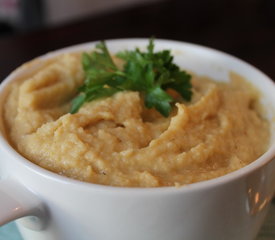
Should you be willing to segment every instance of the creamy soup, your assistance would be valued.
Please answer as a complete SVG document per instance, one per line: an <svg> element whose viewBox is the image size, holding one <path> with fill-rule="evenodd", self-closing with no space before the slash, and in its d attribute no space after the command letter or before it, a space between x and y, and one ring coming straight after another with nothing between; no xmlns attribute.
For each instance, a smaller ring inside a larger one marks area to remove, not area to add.
<svg viewBox="0 0 275 240"><path fill-rule="evenodd" d="M169 117L164 117L155 110L145 108L139 92L124 91L117 93L111 97L101 99L84 104L76 114L69 114L71 100L76 94L77 87L83 82L84 74L81 66L80 55L76 54L66 54L55 58L42 66L31 76L18 80L10 86L9 93L5 104L4 115L7 131L12 145L26 158L42 167L59 174L83 181L106 185L130 187L146 187L179 186L218 177L238 169L252 162L264 153L269 142L269 124L262 116L257 105L258 93L246 81L236 74L231 74L229 83L219 83L205 77L192 75L193 95L191 102L184 102L174 91L169 92L178 100L173 110Z"/></svg>

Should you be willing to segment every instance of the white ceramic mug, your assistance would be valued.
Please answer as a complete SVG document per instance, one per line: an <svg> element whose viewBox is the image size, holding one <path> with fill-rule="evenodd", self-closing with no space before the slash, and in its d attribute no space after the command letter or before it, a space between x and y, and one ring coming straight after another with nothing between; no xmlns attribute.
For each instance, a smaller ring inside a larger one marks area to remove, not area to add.
<svg viewBox="0 0 275 240"><path fill-rule="evenodd" d="M0 142L0 225L17 218L17 224L21 233L25 240L181 240L250 240L254 239L263 221L275 189L275 143L275 123L274 119L275 91L274 83L265 75L250 65L229 55L204 47L180 42L163 40L156 40L156 49L171 49L175 57L176 62L182 67L198 74L207 75L218 80L227 80L230 70L238 73L248 79L263 93L261 103L267 108L266 113L272 124L272 137L270 146L267 152L253 163L239 170L218 178L185 186L180 188L169 187L157 188L125 188L105 186L81 182L58 175L41 168L22 157L11 147L6 139L2 117L0 124L1 133ZM112 53L127 48L132 49L138 46L144 49L148 42L146 39L124 39L118 40L106 41ZM0 110L2 114L7 85L21 76L32 73L36 64L19 68L8 77L1 86L0 93ZM41 60L49 58L62 52L92 49L96 43L88 43L54 52L43 56Z"/></svg>

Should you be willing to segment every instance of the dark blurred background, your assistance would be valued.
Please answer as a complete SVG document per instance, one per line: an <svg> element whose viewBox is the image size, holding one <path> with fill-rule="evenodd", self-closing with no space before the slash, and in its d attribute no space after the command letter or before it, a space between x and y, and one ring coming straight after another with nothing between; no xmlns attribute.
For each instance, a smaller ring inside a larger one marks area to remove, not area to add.
<svg viewBox="0 0 275 240"><path fill-rule="evenodd" d="M154 36L158 38L172 39L200 44L215 48L232 54L245 60L259 68L275 80L275 0L0 0L0 79L4 78L7 74L20 64L46 52L59 48L79 43L103 39L134 37L147 37Z"/></svg>

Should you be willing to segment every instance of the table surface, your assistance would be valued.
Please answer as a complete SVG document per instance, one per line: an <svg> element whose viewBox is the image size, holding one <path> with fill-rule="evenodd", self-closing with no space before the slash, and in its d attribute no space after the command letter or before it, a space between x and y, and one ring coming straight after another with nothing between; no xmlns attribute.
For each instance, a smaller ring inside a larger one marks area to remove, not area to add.
<svg viewBox="0 0 275 240"><path fill-rule="evenodd" d="M23 63L47 52L60 48L80 43L105 39L143 37L152 37L177 40L199 44L214 48L236 56L254 65L275 80L275 1L271 0L198 0L187 1L175 0L167 0L141 6L124 9L119 11L91 17L66 25L53 28L46 28L23 34L7 36L0 38L0 82L4 79L11 71ZM260 240L270 240L275 239L275 208L274 204L259 237ZM13 223L0 228L0 240L11 240L20 239Z"/></svg>
<svg viewBox="0 0 275 240"><path fill-rule="evenodd" d="M194 0L187 0L183 1L179 0L164 0L162 1L125 9L119 11L91 17L63 26L42 29L24 34L8 36L0 38L0 80L2 80L14 69L26 61L50 51L70 45L97 40L118 38L141 37L152 37L177 40L195 43L218 49L238 57L250 63L258 68L275 80L275 1L273 0Z"/></svg>

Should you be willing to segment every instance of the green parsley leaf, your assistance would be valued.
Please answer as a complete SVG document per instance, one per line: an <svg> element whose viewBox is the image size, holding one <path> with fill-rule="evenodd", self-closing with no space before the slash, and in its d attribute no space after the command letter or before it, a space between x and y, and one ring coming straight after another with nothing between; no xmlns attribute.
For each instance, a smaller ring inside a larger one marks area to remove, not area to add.
<svg viewBox="0 0 275 240"><path fill-rule="evenodd" d="M170 112L172 108L170 103L173 101L173 98L163 90L160 86L156 86L156 87L147 90L147 91L145 95L145 105L147 108L151 108L155 107L163 116L168 117Z"/></svg>
<svg viewBox="0 0 275 240"><path fill-rule="evenodd" d="M146 108L154 108L167 118L172 110L172 104L175 100L165 91L170 88L178 92L185 101L190 101L192 96L191 75L185 72L180 70L178 66L173 63L173 57L169 50L163 50L158 52L154 52L154 40L151 38L147 47L147 52L142 52L137 48L133 51L125 51L119 52L116 56L125 61L122 71L115 65L104 41L97 44L95 49L91 54L83 53L82 60L82 64L85 75L85 79L84 83L79 89L80 94L72 101L71 113L76 113L84 103L100 98L111 96L119 91L127 90L140 92L144 99Z"/></svg>

